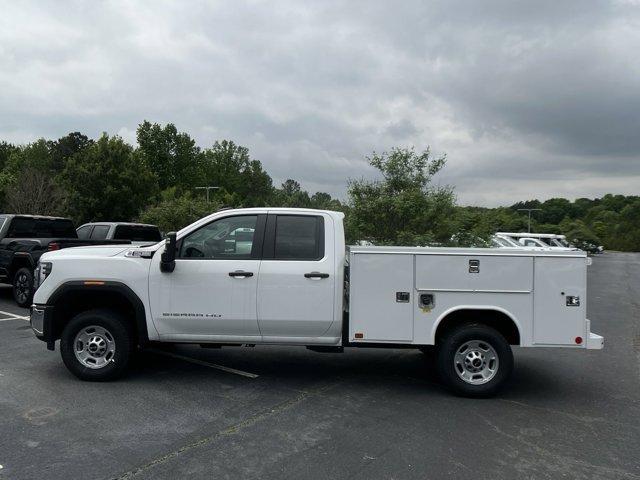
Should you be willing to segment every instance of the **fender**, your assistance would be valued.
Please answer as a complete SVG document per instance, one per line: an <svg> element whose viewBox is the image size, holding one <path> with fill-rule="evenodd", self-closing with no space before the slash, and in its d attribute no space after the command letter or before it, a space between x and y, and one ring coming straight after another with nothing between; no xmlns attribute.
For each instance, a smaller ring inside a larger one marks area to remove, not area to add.
<svg viewBox="0 0 640 480"><path fill-rule="evenodd" d="M135 324L139 342L142 347L149 342L145 310L144 305L136 293L125 284L120 282L110 281L96 281L87 280L85 281L70 281L62 284L52 293L47 301L47 306L55 307L57 303L63 296L73 292L83 293L88 292L103 292L116 293L124 296L133 305L135 314ZM45 340L48 344L55 341L53 333L49 328L49 332L45 332Z"/></svg>
<svg viewBox="0 0 640 480"><path fill-rule="evenodd" d="M432 328L430 338L432 344L435 344L435 338L438 327L443 320L452 313L463 310L482 310L499 312L503 314L513 321L518 331L521 343L523 340L522 328L518 320L509 312L501 307L486 305L460 305L451 308L443 312L437 319Z"/></svg>

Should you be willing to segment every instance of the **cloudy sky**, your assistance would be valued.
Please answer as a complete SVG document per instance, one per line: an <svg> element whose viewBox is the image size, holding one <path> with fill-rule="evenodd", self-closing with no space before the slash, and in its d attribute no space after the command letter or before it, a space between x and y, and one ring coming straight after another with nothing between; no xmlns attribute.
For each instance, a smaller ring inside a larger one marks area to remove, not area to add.
<svg viewBox="0 0 640 480"><path fill-rule="evenodd" d="M323 190L344 198L347 178L374 177L365 155L397 146L413 146L447 154L449 162L437 181L455 185L460 203L493 206L530 198L598 196L608 192L640 195L640 3L632 1L405 1L317 1L181 2L177 1L29 2L0 0L0 139L22 143L78 131L94 137L105 131L135 142L135 127L144 119L159 123L172 122L204 146L226 137L246 146L278 182L292 176L310 191Z"/></svg>

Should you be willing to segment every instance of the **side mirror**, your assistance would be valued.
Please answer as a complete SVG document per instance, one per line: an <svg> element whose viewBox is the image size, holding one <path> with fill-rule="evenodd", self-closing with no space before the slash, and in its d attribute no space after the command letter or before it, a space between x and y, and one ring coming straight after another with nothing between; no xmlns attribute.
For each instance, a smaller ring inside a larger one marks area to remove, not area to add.
<svg viewBox="0 0 640 480"><path fill-rule="evenodd" d="M165 248L161 256L160 269L163 272L168 273L173 272L175 268L176 248L176 232L169 232L166 237L166 243Z"/></svg>

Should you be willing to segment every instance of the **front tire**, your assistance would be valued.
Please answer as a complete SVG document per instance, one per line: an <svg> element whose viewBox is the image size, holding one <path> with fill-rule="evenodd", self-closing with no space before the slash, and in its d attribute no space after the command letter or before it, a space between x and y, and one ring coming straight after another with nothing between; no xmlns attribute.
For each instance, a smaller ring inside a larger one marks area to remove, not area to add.
<svg viewBox="0 0 640 480"><path fill-rule="evenodd" d="M494 329L482 324L467 324L458 327L445 334L440 343L437 355L437 363L439 375L443 382L458 395L470 397L488 397L497 393L504 385L513 370L513 356L511 348L504 336Z"/></svg>
<svg viewBox="0 0 640 480"><path fill-rule="evenodd" d="M34 281L33 272L28 268L24 267L17 270L13 279L13 297L18 306L25 308L30 307L33 299L34 287Z"/></svg>
<svg viewBox="0 0 640 480"><path fill-rule="evenodd" d="M125 372L131 359L135 344L131 330L123 317L116 312L105 309L96 309L79 313L65 327L61 337L60 348L62 359L67 368L77 377L82 380L93 381L102 381L111 380L122 376Z"/></svg>

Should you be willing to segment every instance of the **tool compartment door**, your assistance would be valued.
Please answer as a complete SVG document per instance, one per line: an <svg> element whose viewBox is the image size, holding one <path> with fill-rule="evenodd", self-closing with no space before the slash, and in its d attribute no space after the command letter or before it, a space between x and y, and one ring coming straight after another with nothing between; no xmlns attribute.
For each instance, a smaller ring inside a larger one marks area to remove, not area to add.
<svg viewBox="0 0 640 480"><path fill-rule="evenodd" d="M411 343L413 339L413 305L415 293L413 286L413 254L385 254L357 253L350 256L350 304L349 337L351 342L378 342Z"/></svg>
<svg viewBox="0 0 640 480"><path fill-rule="evenodd" d="M474 255L416 255L416 289L421 290L473 292L514 293L531 293L533 286L533 258L524 256Z"/></svg>
<svg viewBox="0 0 640 480"><path fill-rule="evenodd" d="M534 343L541 345L570 345L579 346L575 342L576 337L585 337L586 301L586 258L536 257L535 264L534 325L533 323ZM572 306L567 304L567 297L579 297L580 305Z"/></svg>

